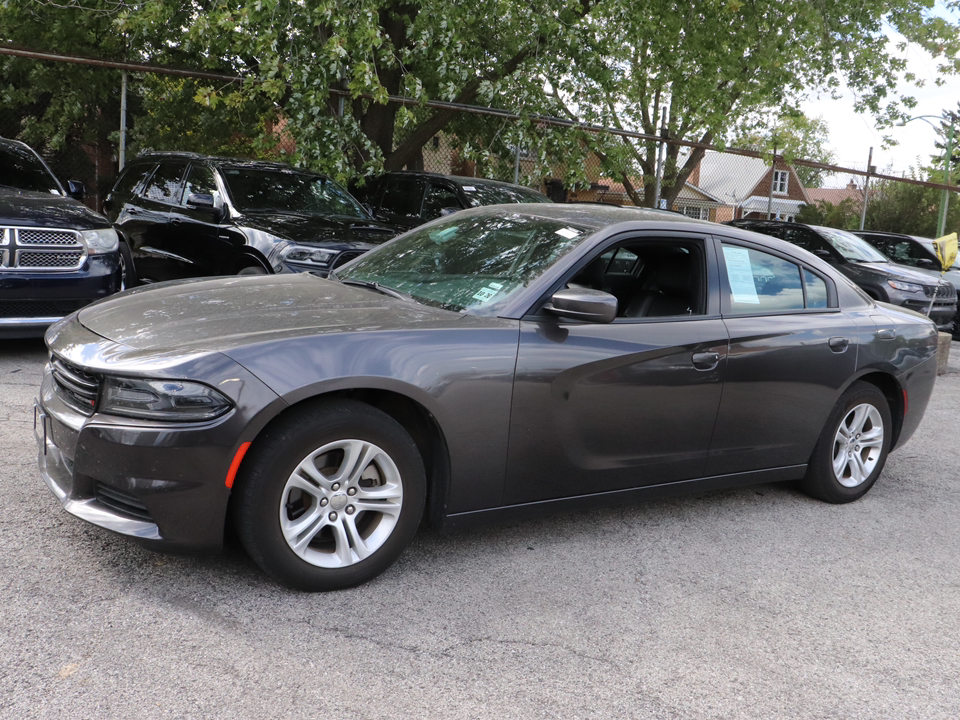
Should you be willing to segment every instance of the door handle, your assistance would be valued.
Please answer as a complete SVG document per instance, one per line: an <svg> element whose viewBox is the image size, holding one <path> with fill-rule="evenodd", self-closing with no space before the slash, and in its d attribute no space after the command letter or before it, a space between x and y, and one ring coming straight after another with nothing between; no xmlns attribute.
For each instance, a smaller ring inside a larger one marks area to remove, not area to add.
<svg viewBox="0 0 960 720"><path fill-rule="evenodd" d="M895 339L896 335L896 331L892 328L882 328L877 331L877 337L882 340L890 340Z"/></svg>
<svg viewBox="0 0 960 720"><path fill-rule="evenodd" d="M834 337L829 339L828 343L831 350L836 353L842 353L846 351L850 343L850 339L845 337Z"/></svg>
<svg viewBox="0 0 960 720"><path fill-rule="evenodd" d="M692 358L692 362L695 368L699 370L712 370L718 365L720 357L719 353L711 351L701 352L693 353Z"/></svg>
<svg viewBox="0 0 960 720"><path fill-rule="evenodd" d="M170 221L172 225L180 225L182 221L178 218L174 218Z"/></svg>

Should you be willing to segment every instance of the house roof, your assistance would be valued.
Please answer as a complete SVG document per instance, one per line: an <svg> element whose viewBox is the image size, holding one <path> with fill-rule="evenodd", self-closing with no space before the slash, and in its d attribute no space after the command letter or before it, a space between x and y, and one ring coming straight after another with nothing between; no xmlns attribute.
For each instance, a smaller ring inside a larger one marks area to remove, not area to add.
<svg viewBox="0 0 960 720"><path fill-rule="evenodd" d="M763 159L713 151L706 151L700 163L699 172L698 188L717 198L725 204L738 205L751 195L756 186L770 170L770 163Z"/></svg>
<svg viewBox="0 0 960 720"><path fill-rule="evenodd" d="M821 200L829 203L833 205L838 205L845 200L849 198L859 205L862 200L862 194L860 189L856 185L852 179L845 188L807 188L806 192L811 204Z"/></svg>

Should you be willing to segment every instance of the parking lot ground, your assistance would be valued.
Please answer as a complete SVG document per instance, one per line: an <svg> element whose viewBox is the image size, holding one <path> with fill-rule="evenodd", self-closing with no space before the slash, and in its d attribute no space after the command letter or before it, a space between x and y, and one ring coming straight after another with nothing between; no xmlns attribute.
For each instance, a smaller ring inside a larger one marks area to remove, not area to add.
<svg viewBox="0 0 960 720"><path fill-rule="evenodd" d="M949 373L938 379L935 395L916 437L891 457L878 484L865 498L846 507L821 504L784 485L767 485L561 516L443 536L424 530L396 566L375 581L356 589L313 596L273 585L235 546L216 558L159 555L65 514L37 473L31 410L45 356L41 342L7 341L0 345L0 485L5 491L0 507L0 718L605 718L761 718L924 719L960 717L960 453L957 432L960 409L960 343L953 343Z"/></svg>

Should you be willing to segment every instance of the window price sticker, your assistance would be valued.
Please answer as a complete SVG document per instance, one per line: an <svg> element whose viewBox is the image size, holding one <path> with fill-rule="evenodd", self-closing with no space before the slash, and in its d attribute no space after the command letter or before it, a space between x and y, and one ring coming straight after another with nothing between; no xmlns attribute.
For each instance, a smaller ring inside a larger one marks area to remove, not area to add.
<svg viewBox="0 0 960 720"><path fill-rule="evenodd" d="M731 289L733 301L739 303L760 304L757 292L748 250L744 248L732 247L724 245L723 250L729 284Z"/></svg>
<svg viewBox="0 0 960 720"><path fill-rule="evenodd" d="M503 285L501 283L491 282L488 285L480 289L472 298L478 301L483 302L489 301L502 289Z"/></svg>

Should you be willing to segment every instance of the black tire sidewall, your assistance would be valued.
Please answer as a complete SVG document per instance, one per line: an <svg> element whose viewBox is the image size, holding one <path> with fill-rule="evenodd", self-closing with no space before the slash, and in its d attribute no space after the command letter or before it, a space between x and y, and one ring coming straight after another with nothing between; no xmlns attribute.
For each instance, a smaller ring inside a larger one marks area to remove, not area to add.
<svg viewBox="0 0 960 720"><path fill-rule="evenodd" d="M858 499L869 491L883 471L890 450L893 427L891 414L886 397L876 386L863 382L857 382L845 391L831 413L813 452L806 477L801 484L803 490L814 497L832 503L847 503ZM833 445L841 423L852 408L865 403L873 405L880 414L883 425L883 440L880 458L876 466L865 481L855 487L846 487L837 480L833 470Z"/></svg>
<svg viewBox="0 0 960 720"><path fill-rule="evenodd" d="M425 504L426 484L422 460L413 441L400 424L381 411L357 401L341 400L322 403L294 413L267 429L250 450L238 473L234 519L241 542L255 562L266 572L287 586L308 591L334 590L358 585L375 577L392 565L412 539L419 525ZM403 491L402 507L397 524L382 546L362 561L344 568L322 568L314 566L297 556L283 537L279 518L281 497L288 478L302 460L324 444L346 438L360 439L374 443L388 454L399 470Z"/></svg>
<svg viewBox="0 0 960 720"><path fill-rule="evenodd" d="M126 243L121 240L118 245L118 250L121 266L121 281L122 289L129 289L135 287L139 284L134 267L131 253Z"/></svg>

